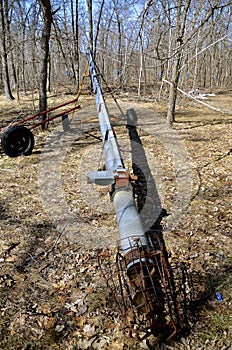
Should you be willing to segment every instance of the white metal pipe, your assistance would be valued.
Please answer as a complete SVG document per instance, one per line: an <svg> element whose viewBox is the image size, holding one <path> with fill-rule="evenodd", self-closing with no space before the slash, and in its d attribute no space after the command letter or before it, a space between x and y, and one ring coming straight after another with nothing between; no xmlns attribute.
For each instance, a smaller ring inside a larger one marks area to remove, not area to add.
<svg viewBox="0 0 232 350"><path fill-rule="evenodd" d="M87 55L89 63L89 69L94 92L95 94L96 103L97 111L102 139L106 160L108 171L115 171L119 168L124 168L123 162L121 158L119 150L115 136L111 125L108 111L106 106L101 87L99 81L97 72L94 63L90 49L87 50Z"/></svg>
<svg viewBox="0 0 232 350"><path fill-rule="evenodd" d="M112 184L116 183L117 175L117 171L122 177L123 172L128 173L127 169L125 169L120 153L115 134L111 125L109 116L98 77L90 50L88 50L87 55L89 63L89 69L94 92L95 94L96 104L99 122L102 138L107 167L107 171L99 171L95 173L91 173L89 177L90 182L93 182L104 185ZM144 250L148 248L148 243L135 203L131 186L123 187L119 187L115 186L115 190L113 199L118 225L122 250L124 255L136 250L138 247ZM138 259L131 258L127 263L127 268L131 268L138 263Z"/></svg>
<svg viewBox="0 0 232 350"><path fill-rule="evenodd" d="M141 222L134 200L132 192L133 191L119 190L114 194L114 204L117 220L119 231L122 249L124 255L128 253L131 249L133 249L138 246L138 244L146 248L148 244Z"/></svg>

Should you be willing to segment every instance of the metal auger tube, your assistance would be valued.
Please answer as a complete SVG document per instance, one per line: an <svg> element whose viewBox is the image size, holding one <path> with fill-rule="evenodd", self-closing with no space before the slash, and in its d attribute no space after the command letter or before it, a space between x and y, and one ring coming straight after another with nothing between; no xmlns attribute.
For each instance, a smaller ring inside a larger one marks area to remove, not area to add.
<svg viewBox="0 0 232 350"><path fill-rule="evenodd" d="M132 188L130 184L130 177L128 171L124 166L120 153L118 145L114 131L111 125L108 111L105 102L95 66L91 52L88 48L87 55L89 64L89 68L93 89L95 95L98 118L101 132L104 151L106 160L107 170L91 172L88 175L89 182L101 185L113 185L114 190L113 199L118 225L122 250L125 257L127 270L128 270L140 262L141 264L141 249L144 253L142 255L142 261L148 260L145 257L148 244L135 203L133 196Z"/></svg>
<svg viewBox="0 0 232 350"><path fill-rule="evenodd" d="M126 255L128 251L137 246L139 239L139 244L143 246L143 247L147 247L148 244L146 239L139 215L136 208L133 196L132 191L126 190L118 190L114 195L114 204L117 220L118 226L121 242L123 254Z"/></svg>
<svg viewBox="0 0 232 350"><path fill-rule="evenodd" d="M120 154L116 140L110 121L109 114L107 109L97 73L90 49L87 49L87 55L89 64L89 68L93 89L95 95L97 112L98 116L103 145L105 154L108 171L115 171L119 168L124 168L123 162L121 158Z"/></svg>

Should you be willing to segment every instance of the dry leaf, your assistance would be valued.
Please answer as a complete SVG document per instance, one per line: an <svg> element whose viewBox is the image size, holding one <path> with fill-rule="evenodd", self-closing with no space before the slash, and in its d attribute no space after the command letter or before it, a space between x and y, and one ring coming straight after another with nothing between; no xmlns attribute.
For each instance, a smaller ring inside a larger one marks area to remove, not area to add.
<svg viewBox="0 0 232 350"><path fill-rule="evenodd" d="M62 325L57 325L55 328L56 331L58 332L62 332L65 327L65 325L61 324Z"/></svg>
<svg viewBox="0 0 232 350"><path fill-rule="evenodd" d="M45 317L44 321L44 325L45 329L49 330L49 329L53 328L56 320L55 317Z"/></svg>
<svg viewBox="0 0 232 350"><path fill-rule="evenodd" d="M83 331L84 335L89 338L93 337L96 333L95 328L95 327L93 324L92 326L88 324L84 326Z"/></svg>
<svg viewBox="0 0 232 350"><path fill-rule="evenodd" d="M39 313L42 314L47 315L51 313L51 309L50 306L46 305L41 305L39 306L38 306L36 310L38 314Z"/></svg>

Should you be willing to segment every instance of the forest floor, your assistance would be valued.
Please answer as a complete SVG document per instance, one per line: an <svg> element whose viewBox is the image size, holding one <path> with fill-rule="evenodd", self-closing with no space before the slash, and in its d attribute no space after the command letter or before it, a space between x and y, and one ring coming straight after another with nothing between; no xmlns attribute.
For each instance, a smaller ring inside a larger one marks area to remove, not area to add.
<svg viewBox="0 0 232 350"><path fill-rule="evenodd" d="M166 106L164 102L160 103L149 100L139 100L129 94L116 96L123 113L132 107L138 115L138 129L152 175L155 180L162 205L170 215L163 219L163 231L171 266L188 266L189 280L193 279L186 291L190 307L189 316L190 331L187 335L180 334L167 341L160 336L138 334L122 326L119 313L107 288L98 263L98 251L109 246L113 262L119 236L113 206L109 199L109 188L87 184L87 172L97 170L104 160L96 115L94 97L82 95L79 102L82 108L69 117L72 121L70 132L63 132L60 121L51 122L47 130L43 132L38 128L34 129L35 145L32 155L10 158L0 149L0 175L1 179L0 200L0 349L105 349L116 350L159 349L191 350L200 349L220 350L231 349L232 337L232 324L231 319L232 297L231 250L232 214L231 203L232 93L216 93L205 102L225 112L217 112L188 99L178 99L176 119L172 130L167 127L165 121ZM27 95L12 102L5 102L4 96L0 96L1 128L11 121L36 113L36 96ZM127 129L117 106L108 95L107 102L126 166L131 167ZM49 107L73 99L74 95L67 93L48 97ZM221 293L222 301L216 299L216 293Z"/></svg>

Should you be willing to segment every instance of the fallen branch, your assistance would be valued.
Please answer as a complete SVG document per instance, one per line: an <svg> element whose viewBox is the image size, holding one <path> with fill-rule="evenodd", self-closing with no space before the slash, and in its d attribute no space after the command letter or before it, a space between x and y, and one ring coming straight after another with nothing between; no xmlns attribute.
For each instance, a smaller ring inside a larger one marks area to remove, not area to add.
<svg viewBox="0 0 232 350"><path fill-rule="evenodd" d="M177 87L177 90L189 98L194 100L200 104L204 105L204 106L208 107L208 108L221 113L224 114L228 114L228 112L224 111L221 110L206 103L201 101L189 94ZM170 82L165 79L162 80L162 81L167 83L167 84L171 85L171 82Z"/></svg>
<svg viewBox="0 0 232 350"><path fill-rule="evenodd" d="M181 67L180 66L179 72L181 72L185 66L186 66L193 60L205 51L219 42L222 41L230 35L228 34L226 34L226 35L221 38L220 38L214 42L210 44L206 47L204 48L192 57Z"/></svg>

